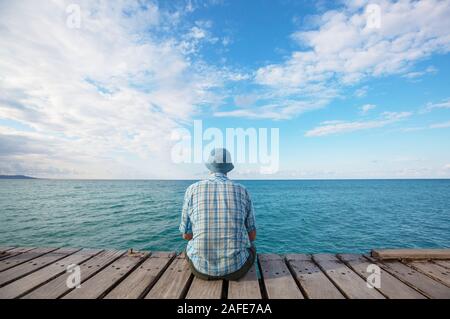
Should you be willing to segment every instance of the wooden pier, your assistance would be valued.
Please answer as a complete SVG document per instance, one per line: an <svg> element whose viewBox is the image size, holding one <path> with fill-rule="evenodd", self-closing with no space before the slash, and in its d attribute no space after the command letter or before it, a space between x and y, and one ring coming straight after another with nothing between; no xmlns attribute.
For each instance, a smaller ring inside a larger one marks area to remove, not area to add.
<svg viewBox="0 0 450 319"><path fill-rule="evenodd" d="M194 277L191 273L184 255L173 252L135 252L111 250L63 248L0 247L0 299L22 298L27 299L56 299L139 298L152 299L156 298L191 299L286 299L324 298L331 299L383 299L387 298L418 299L450 299L450 249L431 250L376 250L367 255L351 254L289 254L285 255L269 254L259 254L257 262L244 278L238 281L204 281ZM81 282L80 288L72 288L68 280L74 272L67 272L68 265L78 265ZM376 265L380 271L380 288L369 288L366 279L372 274L371 265Z"/></svg>

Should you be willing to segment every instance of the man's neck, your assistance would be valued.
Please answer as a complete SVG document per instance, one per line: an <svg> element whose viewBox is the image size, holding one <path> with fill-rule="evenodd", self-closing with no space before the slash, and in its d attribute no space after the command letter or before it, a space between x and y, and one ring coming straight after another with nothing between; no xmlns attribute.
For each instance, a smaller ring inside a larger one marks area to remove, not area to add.
<svg viewBox="0 0 450 319"><path fill-rule="evenodd" d="M226 173L215 172L211 172L209 175L209 178L213 178L217 177L226 178L226 179L228 178Z"/></svg>

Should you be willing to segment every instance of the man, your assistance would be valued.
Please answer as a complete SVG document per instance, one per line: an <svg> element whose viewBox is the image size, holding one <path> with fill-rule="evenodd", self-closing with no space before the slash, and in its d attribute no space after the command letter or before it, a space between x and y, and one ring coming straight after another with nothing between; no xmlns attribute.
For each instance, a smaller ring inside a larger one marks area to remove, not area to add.
<svg viewBox="0 0 450 319"><path fill-rule="evenodd" d="M186 253L192 273L199 278L206 280L224 279L229 280L237 280L246 274L253 264L256 256L256 249L253 243L256 237L256 230L255 219L251 199L245 187L232 181L227 178L227 173L234 168L230 154L226 149L218 148L212 151L206 166L211 172L209 178L191 185L186 191L182 213L180 229L184 239L188 240Z"/></svg>

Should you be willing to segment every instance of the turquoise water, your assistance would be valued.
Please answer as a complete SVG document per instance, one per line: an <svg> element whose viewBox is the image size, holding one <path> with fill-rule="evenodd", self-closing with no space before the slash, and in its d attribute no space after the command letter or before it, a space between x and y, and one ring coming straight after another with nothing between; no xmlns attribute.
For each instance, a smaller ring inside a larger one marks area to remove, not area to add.
<svg viewBox="0 0 450 319"><path fill-rule="evenodd" d="M376 247L450 247L450 180L329 180L325 181L239 181L249 189L253 198L258 228L257 248L261 252L364 252ZM128 248L156 250L181 250L185 244L178 233L179 216L185 188L193 181L91 181L57 180L0 180L0 245L51 246L91 247L124 249Z"/></svg>

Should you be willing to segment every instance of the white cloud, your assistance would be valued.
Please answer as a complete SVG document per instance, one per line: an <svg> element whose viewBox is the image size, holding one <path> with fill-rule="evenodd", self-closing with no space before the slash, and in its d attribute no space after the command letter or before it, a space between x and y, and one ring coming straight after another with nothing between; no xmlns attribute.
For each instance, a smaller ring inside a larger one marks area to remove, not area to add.
<svg viewBox="0 0 450 319"><path fill-rule="evenodd" d="M405 132L412 132L425 130L430 129L434 129L449 128L450 126L450 121L445 122L433 123L426 126L421 126L411 127L401 128L400 131Z"/></svg>
<svg viewBox="0 0 450 319"><path fill-rule="evenodd" d="M438 103L427 103L425 110L426 111L431 111L435 109L446 109L450 108L450 99L448 99Z"/></svg>
<svg viewBox="0 0 450 319"><path fill-rule="evenodd" d="M216 105L221 98L210 89L221 87L227 76L234 76L227 70L219 70L187 55L179 44L185 40L166 33L167 28L177 22L177 14L163 12L151 3L142 4L119 1L113 6L104 1L78 1L82 12L80 29L66 26L66 8L70 1L28 1L0 2L0 118L30 128L24 132L19 128L0 131L0 171L8 172L19 168L23 171L35 171L47 177L65 176L110 178L139 176L144 177L169 177L176 172L170 164L171 131L189 119L205 105Z"/></svg>
<svg viewBox="0 0 450 319"><path fill-rule="evenodd" d="M365 130L375 128L379 128L396 122L407 117L411 116L411 112L384 112L379 120L364 121L344 122L340 121L332 123L328 122L327 123L323 123L319 126L306 132L304 136L311 137L324 136L329 135L352 132L361 130Z"/></svg>
<svg viewBox="0 0 450 319"><path fill-rule="evenodd" d="M420 71L409 72L403 75L403 77L410 79L415 79L419 78L424 75L429 74L435 74L439 71L434 66L430 66L425 69L426 70Z"/></svg>
<svg viewBox="0 0 450 319"><path fill-rule="evenodd" d="M377 107L375 106L377 105L371 104L366 104L362 106L361 105L360 110L362 114L366 114L371 110Z"/></svg>
<svg viewBox="0 0 450 319"><path fill-rule="evenodd" d="M428 68L420 74L413 67L415 63L436 53L446 53L450 51L450 1L426 0L417 1L407 0L395 2L387 1L377 1L381 9L381 28L368 28L365 7L369 2L363 0L359 1L346 1L343 8L328 11L314 18L316 28L295 32L291 37L304 49L293 52L284 62L261 67L256 72L255 81L281 95L300 95L311 86L319 85L334 90L337 97L342 88L356 84L369 78L399 74L407 77L416 78L422 74L437 72L432 66ZM364 90L357 93L364 96Z"/></svg>
<svg viewBox="0 0 450 319"><path fill-rule="evenodd" d="M368 86L365 86L360 88L356 90L355 89L354 95L357 97L362 97L366 96L368 90Z"/></svg>
<svg viewBox="0 0 450 319"><path fill-rule="evenodd" d="M193 26L190 31L189 36L195 39L201 39L206 37L206 31L196 26Z"/></svg>
<svg viewBox="0 0 450 319"><path fill-rule="evenodd" d="M298 114L316 109L322 108L326 103L326 101L322 101L284 101L282 107L277 104L268 104L261 106L257 106L242 108L236 110L224 111L220 111L214 112L214 116L219 117L242 117L254 119L261 119L284 120L289 119Z"/></svg>
<svg viewBox="0 0 450 319"><path fill-rule="evenodd" d="M435 123L430 125L430 128L434 129L439 128L446 128L450 127L450 121L446 121L448 122Z"/></svg>

